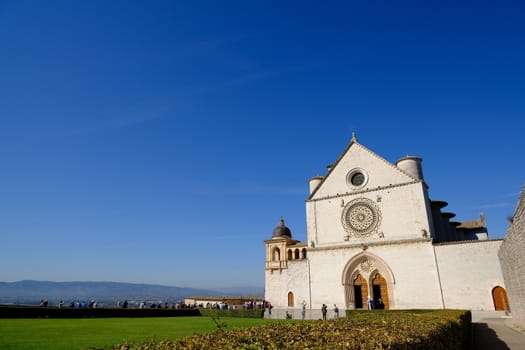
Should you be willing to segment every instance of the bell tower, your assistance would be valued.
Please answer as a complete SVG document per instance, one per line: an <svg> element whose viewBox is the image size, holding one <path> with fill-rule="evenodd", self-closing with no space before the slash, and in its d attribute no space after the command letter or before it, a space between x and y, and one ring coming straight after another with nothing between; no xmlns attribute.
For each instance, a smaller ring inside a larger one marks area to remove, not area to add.
<svg viewBox="0 0 525 350"><path fill-rule="evenodd" d="M272 239L265 241L266 247L266 270L281 270L287 268L287 253L286 249L288 245L296 243L297 241L292 240L292 234L289 228L285 226L283 217L281 217L279 222L279 226L275 228L272 235Z"/></svg>

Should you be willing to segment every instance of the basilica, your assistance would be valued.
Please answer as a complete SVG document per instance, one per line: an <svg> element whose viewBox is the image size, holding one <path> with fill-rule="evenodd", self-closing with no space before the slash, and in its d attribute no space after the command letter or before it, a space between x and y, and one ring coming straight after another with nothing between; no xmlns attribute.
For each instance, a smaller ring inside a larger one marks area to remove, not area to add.
<svg viewBox="0 0 525 350"><path fill-rule="evenodd" d="M310 193L306 200L307 241L296 241L282 218L269 239L264 242L266 249L265 274L265 298L276 308L296 309L304 306L319 309L324 304L336 304L348 309L358 309L374 307L388 309L440 309L505 310L509 307L498 252L503 239L489 239L485 220L482 214L474 220L463 222L453 221L456 214L446 211L447 202L429 198L429 185L424 181L421 157L406 156L392 163L358 142L355 133L346 148L323 176L315 176L309 181Z"/></svg>

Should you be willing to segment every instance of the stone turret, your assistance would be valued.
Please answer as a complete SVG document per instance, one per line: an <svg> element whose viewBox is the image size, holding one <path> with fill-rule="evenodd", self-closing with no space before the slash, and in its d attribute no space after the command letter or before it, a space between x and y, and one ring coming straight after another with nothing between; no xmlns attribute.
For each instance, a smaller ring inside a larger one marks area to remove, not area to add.
<svg viewBox="0 0 525 350"><path fill-rule="evenodd" d="M421 164L422 160L421 158L414 156L408 156L402 158L397 161L396 166L416 179L423 180L423 173Z"/></svg>

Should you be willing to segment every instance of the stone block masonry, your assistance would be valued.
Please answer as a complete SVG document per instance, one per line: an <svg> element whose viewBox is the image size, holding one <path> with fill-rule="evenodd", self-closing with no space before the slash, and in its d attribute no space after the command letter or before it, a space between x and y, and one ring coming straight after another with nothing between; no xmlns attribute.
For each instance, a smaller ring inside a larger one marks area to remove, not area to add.
<svg viewBox="0 0 525 350"><path fill-rule="evenodd" d="M522 189L515 212L511 219L511 223L507 231L503 242L498 253L507 290L512 317L512 322L519 327L525 329L525 185Z"/></svg>

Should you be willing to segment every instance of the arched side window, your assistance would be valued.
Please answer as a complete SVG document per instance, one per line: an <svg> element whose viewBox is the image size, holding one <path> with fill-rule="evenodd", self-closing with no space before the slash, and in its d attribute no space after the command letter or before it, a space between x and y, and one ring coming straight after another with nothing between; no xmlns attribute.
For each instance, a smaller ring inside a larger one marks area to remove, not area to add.
<svg viewBox="0 0 525 350"><path fill-rule="evenodd" d="M294 253L294 257L295 259L299 259L300 257L299 249L295 249Z"/></svg>
<svg viewBox="0 0 525 350"><path fill-rule="evenodd" d="M288 291L288 297L287 295L288 303L288 307L293 307L294 305L294 293L290 291L289 293Z"/></svg>
<svg viewBox="0 0 525 350"><path fill-rule="evenodd" d="M302 259L306 259L307 255L306 248L303 248L302 251Z"/></svg>
<svg viewBox="0 0 525 350"><path fill-rule="evenodd" d="M280 252L279 248L274 248L272 252L272 261L279 261L280 259Z"/></svg>
<svg viewBox="0 0 525 350"><path fill-rule="evenodd" d="M291 249L288 249L288 260L292 260L293 258L293 254Z"/></svg>

